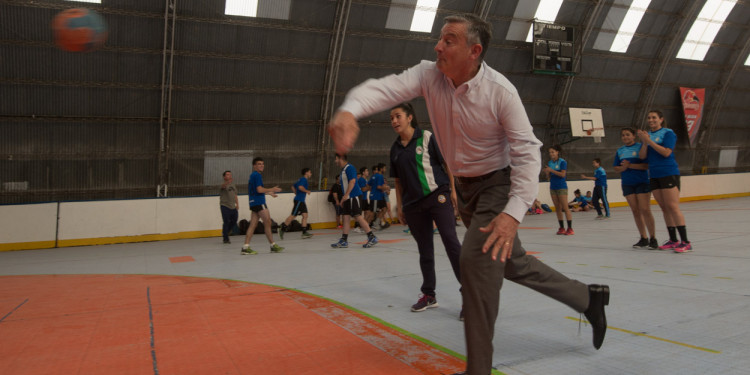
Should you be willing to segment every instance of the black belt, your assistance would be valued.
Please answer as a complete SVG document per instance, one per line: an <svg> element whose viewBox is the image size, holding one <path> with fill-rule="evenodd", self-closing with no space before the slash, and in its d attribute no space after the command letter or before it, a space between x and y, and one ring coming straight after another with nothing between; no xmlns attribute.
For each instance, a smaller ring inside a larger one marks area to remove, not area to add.
<svg viewBox="0 0 750 375"><path fill-rule="evenodd" d="M498 172L504 170L510 170L510 165L508 167L488 173L484 175L469 177L455 176L456 182L460 185L466 185L480 182L486 180L490 178Z"/></svg>

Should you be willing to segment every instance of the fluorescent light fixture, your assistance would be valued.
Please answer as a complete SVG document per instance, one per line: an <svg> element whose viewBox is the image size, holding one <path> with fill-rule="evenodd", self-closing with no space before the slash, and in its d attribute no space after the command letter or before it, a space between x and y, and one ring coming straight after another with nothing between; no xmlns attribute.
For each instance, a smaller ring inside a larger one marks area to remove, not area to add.
<svg viewBox="0 0 750 375"><path fill-rule="evenodd" d="M737 0L708 0L703 7L701 11L688 33L677 55L677 58L702 61L725 20L736 4Z"/></svg>
<svg viewBox="0 0 750 375"><path fill-rule="evenodd" d="M225 14L230 15L252 17L257 17L258 5L258 0L226 0L225 9Z"/></svg>
<svg viewBox="0 0 750 375"><path fill-rule="evenodd" d="M439 3L439 0L418 0L412 21L410 31L423 32L431 32L433 26Z"/></svg>
<svg viewBox="0 0 750 375"><path fill-rule="evenodd" d="M539 21L550 22L554 22L562 4L564 0L541 0L534 16L535 19ZM533 42L533 28L529 23L529 31L527 35L526 42Z"/></svg>
<svg viewBox="0 0 750 375"><path fill-rule="evenodd" d="M631 42L637 28L650 4L651 0L634 0L631 4L615 37L609 51L614 52L625 53Z"/></svg>

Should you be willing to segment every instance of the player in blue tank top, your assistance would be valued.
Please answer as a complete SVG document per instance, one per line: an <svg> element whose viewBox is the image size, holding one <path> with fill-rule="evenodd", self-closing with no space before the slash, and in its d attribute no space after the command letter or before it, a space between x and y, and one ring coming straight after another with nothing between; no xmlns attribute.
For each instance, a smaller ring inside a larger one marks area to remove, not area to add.
<svg viewBox="0 0 750 375"><path fill-rule="evenodd" d="M650 205L651 194L649 186L648 165L639 155L642 143L635 142L636 136L635 130L631 128L623 128L621 132L621 139L624 145L617 150L613 165L615 171L621 174L621 182L623 194L632 212L640 237L639 241L632 246L636 248L648 248L652 250L658 249L658 242L655 236L655 229L654 218L651 212Z"/></svg>
<svg viewBox="0 0 750 375"><path fill-rule="evenodd" d="M566 181L567 163L560 155L562 150L560 145L553 145L548 150L551 159L543 169L550 182L550 194L556 213L559 225L557 235L573 235L572 222L572 215L568 206L567 195L567 185ZM563 219L563 211L567 220L568 228L565 231Z"/></svg>
<svg viewBox="0 0 750 375"><path fill-rule="evenodd" d="M378 243L377 237L373 234L371 229L367 222L362 215L362 191L357 182L357 173L356 168L347 161L347 156L336 154L335 159L335 163L342 168L341 173L341 182L343 193L341 201L342 209L342 219L343 223L342 236L339 241L331 245L334 248L348 248L348 237L351 218L354 218L367 235L368 240L362 247L369 248Z"/></svg>
<svg viewBox="0 0 750 375"><path fill-rule="evenodd" d="M252 255L258 253L249 247L249 244L259 221L263 221L264 231L272 252L277 253L283 251L284 248L279 246L274 242L271 227L272 222L265 198L266 193L276 198L276 194L282 190L277 186L270 188L264 188L261 174L264 170L264 160L258 156L252 160L253 169L248 182L248 188L249 202L251 214L251 221L246 233L245 241L241 250L241 255Z"/></svg>
<svg viewBox="0 0 750 375"><path fill-rule="evenodd" d="M680 179L678 166L673 153L676 142L676 134L670 129L666 128L666 123L662 111L653 110L648 113L647 120L649 131L638 130L638 135L642 144L639 154L640 159L646 159L649 165L650 183L650 188L663 213L664 218L670 237L659 249L664 250L672 249L674 252L681 253L692 251L692 246L687 236L684 216L679 207ZM677 231L682 239L677 241Z"/></svg>
<svg viewBox="0 0 750 375"><path fill-rule="evenodd" d="M296 216L302 216L301 226L302 230L301 238L308 239L313 236L307 229L308 210L306 204L306 196L310 194L308 181L312 174L310 168L303 168L301 171L302 177L292 185L292 189L295 194L295 197L293 201L293 207L291 213L281 225L278 230L279 236L283 241L284 237L284 233L289 231L289 226Z"/></svg>

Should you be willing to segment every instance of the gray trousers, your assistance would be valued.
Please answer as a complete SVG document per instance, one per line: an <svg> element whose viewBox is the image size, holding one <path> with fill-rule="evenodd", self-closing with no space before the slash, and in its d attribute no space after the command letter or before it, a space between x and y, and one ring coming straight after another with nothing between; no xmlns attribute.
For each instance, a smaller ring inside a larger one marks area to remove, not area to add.
<svg viewBox="0 0 750 375"><path fill-rule="evenodd" d="M489 235L478 231L501 213L507 203L510 189L510 167L496 172L490 177L482 181L466 184L457 184L459 207L461 217L467 230L461 249L460 268L465 319L465 333L467 348L467 375L487 375L491 373L492 365L494 328L499 309L500 291L504 278L530 288L565 304L578 312L585 311L589 303L588 285L568 278L532 256L526 253L517 234L515 238L511 258L504 263L492 260L490 252L482 253L482 246Z"/></svg>

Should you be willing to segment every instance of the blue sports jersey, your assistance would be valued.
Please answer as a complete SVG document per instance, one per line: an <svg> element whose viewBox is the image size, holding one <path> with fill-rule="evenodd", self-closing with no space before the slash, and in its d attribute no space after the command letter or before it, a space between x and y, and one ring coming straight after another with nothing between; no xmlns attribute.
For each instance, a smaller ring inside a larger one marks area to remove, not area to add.
<svg viewBox="0 0 750 375"><path fill-rule="evenodd" d="M567 183L565 177L560 177L550 172L550 189L552 190L567 189ZM558 158L557 161L550 160L547 165L553 170L559 172L563 170L567 170L567 162L562 158Z"/></svg>
<svg viewBox="0 0 750 375"><path fill-rule="evenodd" d="M257 193L257 187L263 187L263 183L261 174L257 171L253 171L250 176L248 183L249 203L250 207L266 204L265 197L265 193Z"/></svg>
<svg viewBox="0 0 750 375"><path fill-rule="evenodd" d="M630 146L622 146L617 150L614 161L613 166L620 166L622 162L626 160L632 164L643 164L644 160L639 158L639 152L642 144L637 142ZM640 170L629 168L621 172L621 185L628 185L628 186L644 184L649 182L648 170Z"/></svg>
<svg viewBox="0 0 750 375"><path fill-rule="evenodd" d="M340 179L343 193L346 194L351 180L357 180L357 172L355 167L351 164L347 164L342 170ZM357 183L354 183L351 191L348 198L353 198L362 195L362 191Z"/></svg>
<svg viewBox="0 0 750 375"><path fill-rule="evenodd" d="M296 192L294 200L296 201L305 202L305 201L307 194L299 189L299 187L303 187L307 190L309 190L308 183L308 179L303 176L293 185L295 189Z"/></svg>
<svg viewBox="0 0 750 375"><path fill-rule="evenodd" d="M377 187L384 185L384 179L383 175L379 173L375 173L371 178L368 183L371 188L370 193L370 200L384 200L384 193Z"/></svg>
<svg viewBox="0 0 750 375"><path fill-rule="evenodd" d="M359 177L357 180L357 184L360 189L360 191L365 199L368 199L369 194L364 188L368 186L368 181L363 177Z"/></svg>
<svg viewBox="0 0 750 375"><path fill-rule="evenodd" d="M602 168L601 166L596 169L594 173L594 177L596 178L595 182L595 186L598 186L607 187L607 183L606 172L603 167Z"/></svg>
<svg viewBox="0 0 750 375"><path fill-rule="evenodd" d="M583 196L578 196L574 198L574 201L579 203L580 207L584 207L591 203Z"/></svg>
<svg viewBox="0 0 750 375"><path fill-rule="evenodd" d="M676 144L676 134L670 129L666 128L662 128L654 132L649 132L650 139L660 146L671 149L673 152L666 158L654 150L649 145L647 152L647 161L649 165L649 173L651 178L659 178L668 176L679 175L679 168L674 156L674 148Z"/></svg>

